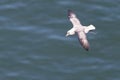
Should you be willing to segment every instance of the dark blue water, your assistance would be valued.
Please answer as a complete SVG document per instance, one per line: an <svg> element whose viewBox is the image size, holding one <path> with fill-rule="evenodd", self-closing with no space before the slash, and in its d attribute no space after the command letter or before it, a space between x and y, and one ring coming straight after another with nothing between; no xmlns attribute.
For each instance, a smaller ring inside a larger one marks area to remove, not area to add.
<svg viewBox="0 0 120 80"><path fill-rule="evenodd" d="M120 38L119 36L120 32L120 4L120 0L103 0L105 1L97 0L1 0L0 3L0 80L120 80L120 42L119 44ZM83 49L79 43L76 36L65 37L66 33L72 26L72 25L68 19L67 14L67 9L72 9L76 13L82 24L87 26L91 24L96 25L96 30L87 34L90 45L90 51L88 52Z"/></svg>

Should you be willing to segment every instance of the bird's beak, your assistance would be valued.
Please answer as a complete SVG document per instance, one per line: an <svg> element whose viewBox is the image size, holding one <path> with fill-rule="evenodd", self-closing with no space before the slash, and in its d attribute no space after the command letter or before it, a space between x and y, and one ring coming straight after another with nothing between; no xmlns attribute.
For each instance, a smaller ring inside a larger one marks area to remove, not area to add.
<svg viewBox="0 0 120 80"><path fill-rule="evenodd" d="M67 38L69 34L66 34L66 36Z"/></svg>

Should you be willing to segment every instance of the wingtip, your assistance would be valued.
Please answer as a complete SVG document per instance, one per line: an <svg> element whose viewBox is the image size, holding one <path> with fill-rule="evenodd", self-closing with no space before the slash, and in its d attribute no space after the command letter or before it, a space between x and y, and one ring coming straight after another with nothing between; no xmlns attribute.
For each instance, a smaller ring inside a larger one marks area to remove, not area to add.
<svg viewBox="0 0 120 80"><path fill-rule="evenodd" d="M89 51L89 48L84 49L87 51Z"/></svg>
<svg viewBox="0 0 120 80"><path fill-rule="evenodd" d="M68 9L68 17L72 16L71 15L72 10Z"/></svg>
<svg viewBox="0 0 120 80"><path fill-rule="evenodd" d="M71 17L73 17L74 12L70 9L68 9L68 15L69 19ZM74 16L75 16L75 15L74 14Z"/></svg>

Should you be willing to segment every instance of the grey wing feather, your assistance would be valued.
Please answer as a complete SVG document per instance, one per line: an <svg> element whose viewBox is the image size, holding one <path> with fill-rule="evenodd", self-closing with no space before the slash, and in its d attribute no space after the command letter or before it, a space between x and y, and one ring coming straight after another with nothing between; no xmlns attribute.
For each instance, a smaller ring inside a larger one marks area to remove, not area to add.
<svg viewBox="0 0 120 80"><path fill-rule="evenodd" d="M78 32L78 38L80 43L83 47L85 49L88 51L89 49L89 43L87 39L86 34L83 32Z"/></svg>
<svg viewBox="0 0 120 80"><path fill-rule="evenodd" d="M68 16L73 25L73 26L80 25L81 25L81 24L78 18L77 18L75 14L72 10L68 10Z"/></svg>

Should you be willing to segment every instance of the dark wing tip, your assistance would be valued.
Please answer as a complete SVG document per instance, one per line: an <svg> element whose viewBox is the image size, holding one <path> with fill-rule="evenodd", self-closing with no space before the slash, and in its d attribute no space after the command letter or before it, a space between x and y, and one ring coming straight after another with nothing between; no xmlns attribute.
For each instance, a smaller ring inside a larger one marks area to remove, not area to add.
<svg viewBox="0 0 120 80"><path fill-rule="evenodd" d="M89 51L89 43L87 42L83 42L85 41L81 42L81 43L83 47L86 51Z"/></svg>
<svg viewBox="0 0 120 80"><path fill-rule="evenodd" d="M68 17L70 18L74 16L72 15L75 15L73 11L69 9L68 10Z"/></svg>
<svg viewBox="0 0 120 80"><path fill-rule="evenodd" d="M81 38L81 36L84 36L82 37L87 36L83 34L81 35L78 34L78 39L83 48L87 51L89 51L89 43L87 39L88 38Z"/></svg>
<svg viewBox="0 0 120 80"><path fill-rule="evenodd" d="M85 47L85 50L88 51L89 51L89 47Z"/></svg>

